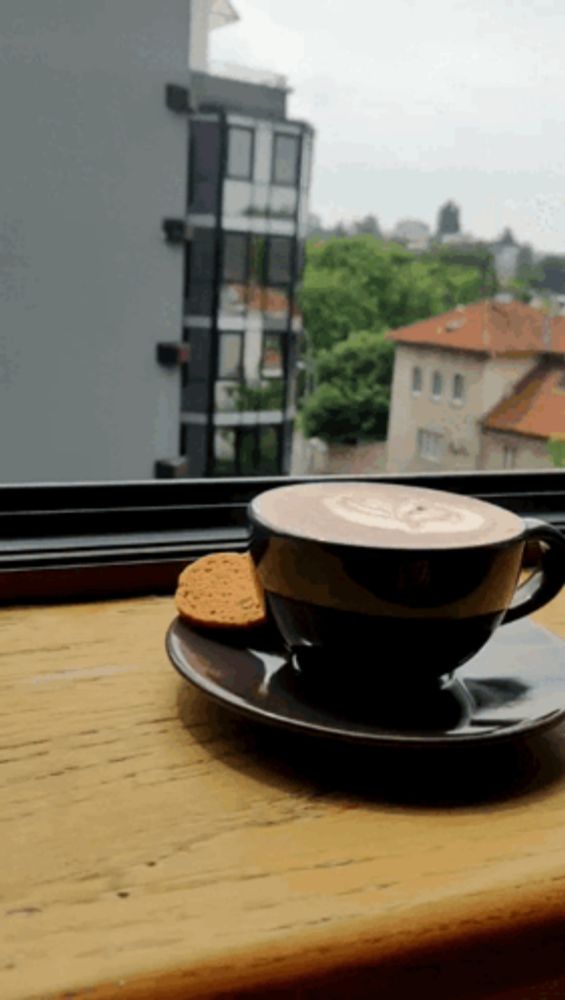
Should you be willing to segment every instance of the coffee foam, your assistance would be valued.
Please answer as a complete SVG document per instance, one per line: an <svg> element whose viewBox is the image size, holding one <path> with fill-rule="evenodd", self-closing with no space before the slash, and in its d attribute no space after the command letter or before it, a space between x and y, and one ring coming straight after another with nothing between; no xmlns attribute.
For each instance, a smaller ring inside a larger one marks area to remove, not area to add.
<svg viewBox="0 0 565 1000"><path fill-rule="evenodd" d="M256 515L270 527L282 533L336 543L393 548L432 547L445 548L494 543L516 537L522 532L522 521L512 513L473 498L426 489L398 485L356 482L352 483L318 483L284 487L264 493L253 501L252 508Z"/></svg>

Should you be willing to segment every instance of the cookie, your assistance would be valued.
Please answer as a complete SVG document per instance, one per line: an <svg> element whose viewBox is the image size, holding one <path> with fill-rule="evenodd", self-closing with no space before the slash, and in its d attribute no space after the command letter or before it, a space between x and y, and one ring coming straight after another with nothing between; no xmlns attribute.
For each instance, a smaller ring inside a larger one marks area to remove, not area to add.
<svg viewBox="0 0 565 1000"><path fill-rule="evenodd" d="M200 626L222 628L251 628L265 623L267 615L263 591L250 554L216 553L200 558L185 568L179 578L175 598L176 606L180 616L192 624Z"/></svg>

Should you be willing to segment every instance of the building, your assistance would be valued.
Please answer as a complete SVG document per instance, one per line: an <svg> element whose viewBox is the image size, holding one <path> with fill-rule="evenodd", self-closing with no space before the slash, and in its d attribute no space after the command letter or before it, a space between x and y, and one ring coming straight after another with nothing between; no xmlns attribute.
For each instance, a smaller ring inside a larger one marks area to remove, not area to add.
<svg viewBox="0 0 565 1000"><path fill-rule="evenodd" d="M236 468L283 470L293 409L291 372L301 330L293 298L300 262L310 129L285 119L286 86L281 79L238 69L244 80L209 73L207 54L208 33L237 16L228 0L125 0L103 4L80 0L5 0L0 6L0 33L4 42L0 78L3 132L0 204L0 480L6 482L148 479L155 476L200 475ZM228 392L245 377L248 383L229 410Z"/></svg>
<svg viewBox="0 0 565 1000"><path fill-rule="evenodd" d="M289 471L295 410L295 374L303 346L302 320L295 301L303 263L303 250L308 222L308 190L312 152L312 130L306 123L289 120L286 114L287 85L278 75L229 67L230 77L202 71L191 72L188 122L189 176L184 255L184 316L182 338L189 359L182 364L181 449L189 476L275 474Z"/></svg>
<svg viewBox="0 0 565 1000"><path fill-rule="evenodd" d="M392 332L396 346L387 447L387 468L395 472L447 469L522 468L551 465L547 440L565 431L565 393L562 388L565 371L565 317L549 317L521 302L503 303L486 301L462 307Z"/></svg>
<svg viewBox="0 0 565 1000"><path fill-rule="evenodd" d="M418 252L427 250L430 244L431 238L431 231L429 226L425 223L418 220L410 219L400 220L395 227L390 237L394 241L404 244L411 251Z"/></svg>

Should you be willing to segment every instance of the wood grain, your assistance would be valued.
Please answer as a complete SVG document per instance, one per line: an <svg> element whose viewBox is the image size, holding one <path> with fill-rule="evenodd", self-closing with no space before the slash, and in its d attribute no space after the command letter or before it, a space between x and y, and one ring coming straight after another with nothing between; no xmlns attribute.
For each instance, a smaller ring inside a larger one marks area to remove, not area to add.
<svg viewBox="0 0 565 1000"><path fill-rule="evenodd" d="M185 685L171 669L164 651L164 633L175 612L172 599L151 598L61 607L12 608L0 610L0 916L0 997L4 1000L70 998L144 1000L223 996L417 996L507 996L517 1000L527 982L561 990L565 973L565 728L527 744L492 752L406 756L359 753L256 729L223 713ZM565 596L536 616L547 626L565 636Z"/></svg>

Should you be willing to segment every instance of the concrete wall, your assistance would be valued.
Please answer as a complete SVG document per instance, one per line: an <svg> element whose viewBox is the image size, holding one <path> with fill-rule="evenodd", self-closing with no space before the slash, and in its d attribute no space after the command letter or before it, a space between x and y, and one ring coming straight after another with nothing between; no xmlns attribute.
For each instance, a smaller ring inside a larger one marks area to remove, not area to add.
<svg viewBox="0 0 565 1000"><path fill-rule="evenodd" d="M390 472L470 469L481 468L481 431L478 421L501 399L512 390L516 383L535 363L530 359L495 359L464 352L400 344L396 348L387 449L387 467ZM432 460L421 456L418 451L418 429L442 435L443 445L441 460ZM461 403L452 399L453 378L456 373L462 375L464 380L464 398ZM440 400L432 399L432 378L435 370L443 375L443 392ZM421 394L415 395L412 390L412 373L415 366L421 367L423 380Z"/></svg>
<svg viewBox="0 0 565 1000"><path fill-rule="evenodd" d="M164 85L187 80L189 0L2 0L0 7L0 116L2 123L0 210L0 479L4 482L123 479L152 477L154 460L178 454L180 387L179 374L158 368L154 356L158 340L178 340L181 328L182 254L162 242L161 219L184 213L186 180L186 123L165 108Z"/></svg>
<svg viewBox="0 0 565 1000"><path fill-rule="evenodd" d="M352 475L375 474L386 471L386 442L366 442L353 445L329 444L319 439L305 439L297 430L294 435L291 471L291 475L332 475L347 474Z"/></svg>
<svg viewBox="0 0 565 1000"><path fill-rule="evenodd" d="M528 469L535 469L552 468L553 464L545 440L539 439L518 434L489 431L483 431L482 440L482 468L487 469L501 469L505 468ZM513 464L507 464L509 460L508 449L513 451Z"/></svg>

